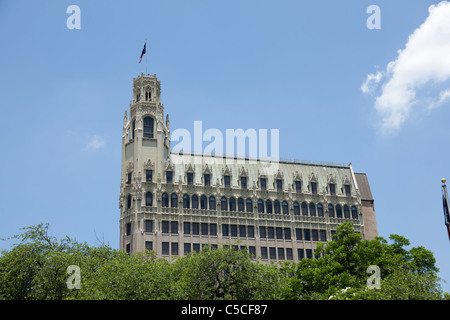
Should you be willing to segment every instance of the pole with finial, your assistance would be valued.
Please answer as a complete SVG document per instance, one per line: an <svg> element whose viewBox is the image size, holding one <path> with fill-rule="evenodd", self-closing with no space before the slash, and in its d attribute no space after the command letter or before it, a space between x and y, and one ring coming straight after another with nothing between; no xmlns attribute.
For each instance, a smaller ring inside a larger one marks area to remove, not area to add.
<svg viewBox="0 0 450 320"><path fill-rule="evenodd" d="M449 240L450 242L450 210L448 200L448 196L446 184L446 179L444 178L441 179L442 185L443 207L445 223L448 232Z"/></svg>
<svg viewBox="0 0 450 320"><path fill-rule="evenodd" d="M148 74L147 69L147 53L145 59L146 57L146 74ZM147 39L146 37L145 41L145 45L146 45Z"/></svg>

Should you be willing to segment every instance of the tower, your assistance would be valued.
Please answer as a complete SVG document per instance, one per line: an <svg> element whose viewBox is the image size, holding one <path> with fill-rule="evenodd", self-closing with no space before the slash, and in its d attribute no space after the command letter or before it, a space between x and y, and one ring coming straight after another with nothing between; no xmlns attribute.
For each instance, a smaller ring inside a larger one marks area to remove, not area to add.
<svg viewBox="0 0 450 320"><path fill-rule="evenodd" d="M151 207L153 203L153 196L157 187L155 183L162 175L163 165L169 157L170 149L170 135L168 114L164 125L164 106L161 102L161 93L160 82L155 75L142 74L136 78L133 78L133 99L129 107L129 119L125 109L122 139L122 155L121 182L119 202L120 214L120 249L128 251L143 251L145 242L139 238L145 227L141 222L146 206Z"/></svg>

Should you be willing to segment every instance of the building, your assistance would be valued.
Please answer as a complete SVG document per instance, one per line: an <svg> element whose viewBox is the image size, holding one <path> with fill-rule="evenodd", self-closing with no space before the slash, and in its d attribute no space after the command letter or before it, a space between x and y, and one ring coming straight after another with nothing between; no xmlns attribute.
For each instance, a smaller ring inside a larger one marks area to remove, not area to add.
<svg viewBox="0 0 450 320"><path fill-rule="evenodd" d="M156 75L141 75L133 79L133 100L130 104L129 118L125 110L122 141L122 171L119 203L120 211L120 249L131 253L152 250L159 256L170 258L201 250L204 245L228 244L237 249L244 248L264 261L298 261L304 257L311 258L318 241L330 241L338 225L346 221L352 221L356 230L366 239L373 239L377 234L374 203L366 175L353 172L352 165L315 164L290 161L280 161L274 170L268 170L269 161L196 155L192 154L176 155L170 152L170 132L168 115L164 118L164 107L160 101L161 91L160 84Z"/></svg>

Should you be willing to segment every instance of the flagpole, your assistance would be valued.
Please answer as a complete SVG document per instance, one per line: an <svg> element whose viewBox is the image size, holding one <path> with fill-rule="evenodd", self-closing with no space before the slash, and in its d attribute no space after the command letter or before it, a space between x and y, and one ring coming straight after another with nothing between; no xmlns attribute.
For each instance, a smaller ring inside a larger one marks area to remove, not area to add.
<svg viewBox="0 0 450 320"><path fill-rule="evenodd" d="M147 53L145 59L146 57L146 76L148 74L147 69ZM145 40L145 45L146 47L147 38Z"/></svg>

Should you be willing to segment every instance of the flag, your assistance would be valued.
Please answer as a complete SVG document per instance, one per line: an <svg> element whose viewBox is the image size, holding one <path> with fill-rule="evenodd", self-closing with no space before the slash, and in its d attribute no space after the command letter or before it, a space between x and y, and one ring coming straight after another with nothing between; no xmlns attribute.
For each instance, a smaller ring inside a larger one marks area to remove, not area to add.
<svg viewBox="0 0 450 320"><path fill-rule="evenodd" d="M443 207L445 223L448 232L449 240L450 242L450 213L448 199L447 189L445 183L442 187L443 195Z"/></svg>
<svg viewBox="0 0 450 320"><path fill-rule="evenodd" d="M144 43L144 47L141 54L139 63L141 63L143 55L146 53L146 43Z"/></svg>

